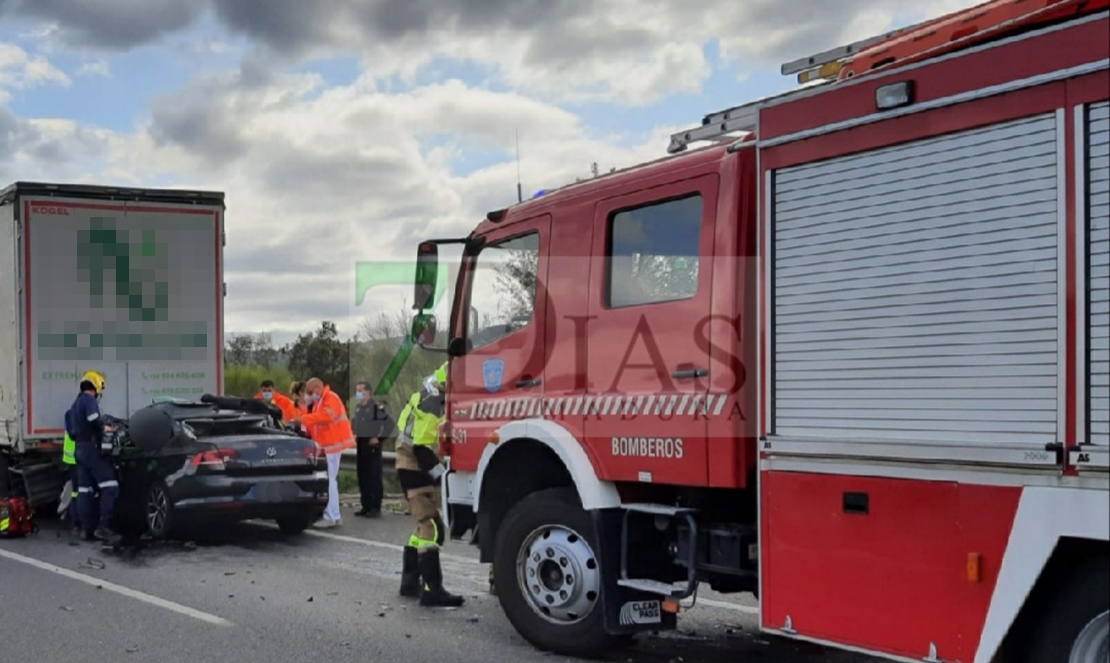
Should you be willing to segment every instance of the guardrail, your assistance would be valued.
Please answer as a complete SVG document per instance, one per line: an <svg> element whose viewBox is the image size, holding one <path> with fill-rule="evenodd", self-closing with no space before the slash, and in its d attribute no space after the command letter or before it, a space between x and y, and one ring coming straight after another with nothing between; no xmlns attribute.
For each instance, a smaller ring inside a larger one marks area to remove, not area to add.
<svg viewBox="0 0 1110 663"><path fill-rule="evenodd" d="M342 452L341 459L341 468L347 470L355 470L357 467L357 454L356 449L352 448ZM382 451L383 463L383 469L394 467L396 456L395 452L389 451Z"/></svg>

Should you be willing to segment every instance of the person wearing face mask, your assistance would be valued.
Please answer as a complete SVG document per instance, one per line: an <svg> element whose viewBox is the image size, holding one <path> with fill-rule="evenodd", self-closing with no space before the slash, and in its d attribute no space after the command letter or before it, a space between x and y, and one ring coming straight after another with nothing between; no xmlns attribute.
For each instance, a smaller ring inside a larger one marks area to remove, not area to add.
<svg viewBox="0 0 1110 663"><path fill-rule="evenodd" d="M384 490L382 475L382 442L392 434L395 424L386 411L384 405L377 402L371 395L369 383L363 381L356 384L356 406L354 410L352 425L356 440L357 468L358 481L361 495L361 510L356 512L355 516L374 518L380 517Z"/></svg>
<svg viewBox="0 0 1110 663"><path fill-rule="evenodd" d="M277 391L272 380L266 379L261 382L260 387L260 392L255 395L255 398L262 400L276 407L281 411L283 421L288 422L297 418L297 413L293 400Z"/></svg>
<svg viewBox="0 0 1110 663"><path fill-rule="evenodd" d="M311 412L311 405L308 403L304 393L305 385L304 381L293 381L290 386L290 396L293 402L294 417L286 423L289 427L302 437L311 438L307 428L296 423L300 421L303 417Z"/></svg>
<svg viewBox="0 0 1110 663"><path fill-rule="evenodd" d="M337 477L343 451L355 446L355 439L343 400L318 378L313 377L306 382L304 390L306 400L312 411L289 423L295 426L305 426L312 439L324 450L327 460L329 487L329 500L322 520L313 525L318 528L332 528L341 524L341 518Z"/></svg>

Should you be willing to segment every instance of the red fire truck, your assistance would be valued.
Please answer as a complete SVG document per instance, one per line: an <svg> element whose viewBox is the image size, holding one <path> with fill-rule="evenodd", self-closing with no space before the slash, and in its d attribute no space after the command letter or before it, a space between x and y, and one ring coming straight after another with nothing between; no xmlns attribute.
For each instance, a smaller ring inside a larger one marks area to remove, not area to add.
<svg viewBox="0 0 1110 663"><path fill-rule="evenodd" d="M492 562L501 606L516 629L536 647L571 655L596 655L626 643L636 633L674 628L683 602L701 586L758 596L760 628L770 633L906 661L1106 663L1110 637L1110 445L1108 438L1108 257L1110 253L1110 0L997 0L914 27L783 66L806 84L786 94L708 115L699 127L675 135L667 157L563 187L489 214L466 238L423 241L418 252L414 333L435 328L431 306L442 243L463 244L444 350L450 357L447 414L440 443L450 459L443 500L455 519L474 518L483 562Z"/></svg>

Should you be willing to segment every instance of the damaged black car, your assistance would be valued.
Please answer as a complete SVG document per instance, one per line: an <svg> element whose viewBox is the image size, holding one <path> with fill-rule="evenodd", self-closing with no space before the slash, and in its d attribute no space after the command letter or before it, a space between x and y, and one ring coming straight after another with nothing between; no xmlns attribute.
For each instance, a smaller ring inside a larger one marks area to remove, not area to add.
<svg viewBox="0 0 1110 663"><path fill-rule="evenodd" d="M121 488L117 508L117 523L122 535L170 539L185 530L210 530L232 522L257 519L275 521L285 534L300 534L322 515L328 496L326 457L317 443L281 426L281 412L263 401L205 395L199 401L167 400L139 409L127 420L114 420L118 428L107 435Z"/></svg>

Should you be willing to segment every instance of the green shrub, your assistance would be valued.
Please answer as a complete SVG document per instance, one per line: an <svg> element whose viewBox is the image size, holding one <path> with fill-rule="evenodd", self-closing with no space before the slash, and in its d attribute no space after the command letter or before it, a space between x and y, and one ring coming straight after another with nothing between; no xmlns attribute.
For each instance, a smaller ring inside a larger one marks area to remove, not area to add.
<svg viewBox="0 0 1110 663"><path fill-rule="evenodd" d="M273 380L277 391L288 396L288 389L294 378L287 368L278 366L268 369L257 366L249 366L227 365L224 372L224 393L229 396L244 398L251 398L259 392L259 385L266 378Z"/></svg>
<svg viewBox="0 0 1110 663"><path fill-rule="evenodd" d="M340 494L347 494L358 493L359 489L357 477L357 473L352 470L340 470L337 477L337 482Z"/></svg>

